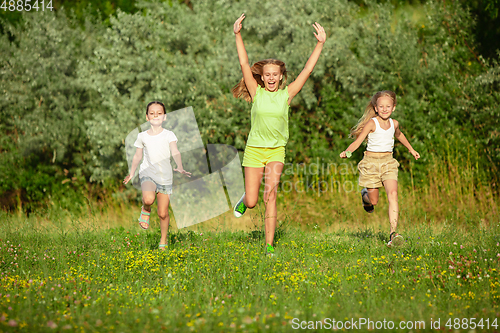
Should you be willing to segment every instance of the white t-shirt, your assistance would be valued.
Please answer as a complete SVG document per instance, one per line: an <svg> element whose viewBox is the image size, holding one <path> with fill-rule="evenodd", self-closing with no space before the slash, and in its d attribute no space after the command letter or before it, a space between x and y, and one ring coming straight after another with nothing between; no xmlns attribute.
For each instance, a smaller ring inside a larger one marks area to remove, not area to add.
<svg viewBox="0 0 500 333"><path fill-rule="evenodd" d="M143 160L140 166L139 173L140 178L145 177L149 177L155 181L159 185L172 185L173 174L170 162L171 153L169 143L178 141L175 135L172 131L163 129L163 131L156 135L150 135L146 131L139 133L137 139L134 144L135 147L143 149Z"/></svg>

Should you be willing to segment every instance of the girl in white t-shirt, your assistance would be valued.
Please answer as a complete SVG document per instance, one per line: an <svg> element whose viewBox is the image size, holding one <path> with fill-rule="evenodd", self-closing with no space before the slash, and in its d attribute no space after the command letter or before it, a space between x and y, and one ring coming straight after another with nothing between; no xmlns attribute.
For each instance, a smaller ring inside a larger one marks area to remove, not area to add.
<svg viewBox="0 0 500 333"><path fill-rule="evenodd" d="M139 224L142 229L148 229L151 211L151 207L155 200L155 193L157 198L157 212L160 219L161 239L158 247L163 251L168 245L169 212L168 211L170 194L172 194L172 181L173 177L172 168L170 164L171 155L176 163L177 168L173 170L188 176L192 174L183 169L181 157L180 153L177 148L177 139L174 133L163 128L162 124L166 117L164 104L156 101L147 104L146 120L150 122L151 127L149 130L139 133L134 145L137 149L133 159L130 172L124 180L124 184L128 183L133 177L139 163L143 159L142 163L139 170L139 177L141 185L143 205L141 209L141 214L139 218Z"/></svg>
<svg viewBox="0 0 500 333"><path fill-rule="evenodd" d="M396 232L399 211L398 202L398 184L397 180L399 163L393 157L394 136L406 147L416 160L421 156L414 150L400 129L397 121L390 118L396 107L396 94L391 91L380 91L373 96L366 108L363 116L351 131L351 136L357 139L344 151L340 154L340 158L348 158L368 136L367 148L362 161L358 165L359 175L359 185L364 187L361 192L363 207L367 212L372 213L379 198L379 188L384 186L389 202L389 209L390 231L388 247L397 246L403 243L403 237Z"/></svg>

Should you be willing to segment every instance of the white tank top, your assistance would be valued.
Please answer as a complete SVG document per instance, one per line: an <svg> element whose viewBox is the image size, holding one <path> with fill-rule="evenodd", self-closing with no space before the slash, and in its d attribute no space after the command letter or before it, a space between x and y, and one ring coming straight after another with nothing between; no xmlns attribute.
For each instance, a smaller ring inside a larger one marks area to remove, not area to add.
<svg viewBox="0 0 500 333"><path fill-rule="evenodd" d="M392 152L394 145L394 139L395 129L393 121L390 117L389 120L391 125L389 129L385 130L381 128L377 118L372 118L376 124L376 128L374 132L368 134L367 151L374 152Z"/></svg>

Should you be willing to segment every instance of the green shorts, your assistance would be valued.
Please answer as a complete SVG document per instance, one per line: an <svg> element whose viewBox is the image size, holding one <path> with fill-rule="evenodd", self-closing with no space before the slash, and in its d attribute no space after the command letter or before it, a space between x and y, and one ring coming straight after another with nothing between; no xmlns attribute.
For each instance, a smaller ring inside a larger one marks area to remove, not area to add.
<svg viewBox="0 0 500 333"><path fill-rule="evenodd" d="M285 158L285 148L284 146L272 148L259 147L255 147L247 146L245 149L242 166L247 167L251 167L258 168L265 167L268 163L273 162L280 162L284 164Z"/></svg>

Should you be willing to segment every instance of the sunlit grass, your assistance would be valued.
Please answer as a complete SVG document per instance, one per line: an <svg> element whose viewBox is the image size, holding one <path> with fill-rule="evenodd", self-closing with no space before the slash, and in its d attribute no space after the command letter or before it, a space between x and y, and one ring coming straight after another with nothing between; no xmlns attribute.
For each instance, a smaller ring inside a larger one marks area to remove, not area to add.
<svg viewBox="0 0 500 333"><path fill-rule="evenodd" d="M291 226L280 232L275 257L265 258L261 232L232 232L192 231L185 233L171 232L171 247L165 252L156 250L158 234L154 231L136 232L137 228L117 228L96 231L56 232L30 231L29 225L13 230L7 221L0 235L0 329L20 331L50 331L55 328L64 331L199 331L215 330L254 331L258 330L291 331L292 319L309 320L367 318L398 321L462 317L480 317L493 319L499 315L499 288L500 238L498 225L478 229L473 232L446 223L438 233L426 226L406 226L406 245L398 249L388 249L384 244L387 240L386 233L369 228L348 229L326 232L320 226L306 232Z"/></svg>
<svg viewBox="0 0 500 333"><path fill-rule="evenodd" d="M402 177L399 189L400 217L398 231L404 235L406 242L402 248L388 249L385 245L389 237L388 206L384 190L373 214L367 214L362 207L355 173L334 172L318 174L299 172L281 179L307 186L281 187L278 197L278 220L280 225L276 235L276 256L270 259L264 255L263 232L264 206L262 202L238 220L229 212L212 220L179 231L176 227L175 212L171 212L170 246L166 252L158 251L159 231L158 218L153 213L150 231L141 231L137 225L139 206L111 199L104 203L90 203L86 214L78 216L65 210L49 209L28 217L1 213L0 240L0 331L32 332L36 331L177 332L233 331L237 332L274 331L292 331L294 322L328 322L327 318L343 321L362 318L392 321L424 321L427 326L413 331L430 331L430 320L441 318L441 328L454 329L443 325L451 318L482 318L491 324L499 316L500 222L498 201L488 184L476 184L473 167L454 168L453 161L429 169L429 183L413 184L413 177ZM475 331L492 331L485 326Z"/></svg>

